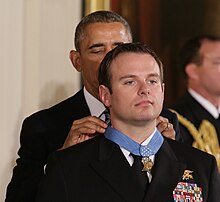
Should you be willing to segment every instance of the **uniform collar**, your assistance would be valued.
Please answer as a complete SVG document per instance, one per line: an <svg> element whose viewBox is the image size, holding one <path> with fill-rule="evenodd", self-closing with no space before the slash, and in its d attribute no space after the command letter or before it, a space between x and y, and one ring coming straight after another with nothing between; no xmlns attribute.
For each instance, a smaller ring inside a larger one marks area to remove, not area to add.
<svg viewBox="0 0 220 202"><path fill-rule="evenodd" d="M218 109L210 102L202 96L192 89L188 89L189 94L198 102L214 117L216 120L219 116L220 112L220 107L219 105Z"/></svg>

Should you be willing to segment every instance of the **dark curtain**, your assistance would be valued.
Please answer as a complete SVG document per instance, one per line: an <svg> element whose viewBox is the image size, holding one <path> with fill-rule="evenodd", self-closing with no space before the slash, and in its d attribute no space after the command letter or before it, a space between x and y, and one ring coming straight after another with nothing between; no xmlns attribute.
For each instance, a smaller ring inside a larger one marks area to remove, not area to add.
<svg viewBox="0 0 220 202"><path fill-rule="evenodd" d="M182 75L177 62L179 48L185 40L198 34L211 34L220 35L220 0L111 0L111 9L117 12L126 18L131 26L134 36L134 41L139 41L147 43L157 54L161 59L164 65L166 90L165 97L165 105L170 105L185 92L186 88L185 82Z"/></svg>

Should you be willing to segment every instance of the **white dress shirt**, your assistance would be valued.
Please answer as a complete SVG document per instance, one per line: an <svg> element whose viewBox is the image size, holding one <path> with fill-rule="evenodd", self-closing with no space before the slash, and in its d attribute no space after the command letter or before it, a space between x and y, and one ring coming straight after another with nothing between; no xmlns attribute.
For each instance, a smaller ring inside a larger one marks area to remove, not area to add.
<svg viewBox="0 0 220 202"><path fill-rule="evenodd" d="M220 106L217 108L210 102L199 94L192 89L188 89L188 91L192 97L204 107L215 119L218 119L220 112Z"/></svg>
<svg viewBox="0 0 220 202"><path fill-rule="evenodd" d="M87 105L88 105L90 112L92 116L100 117L100 116L106 108L105 107L102 103L88 92L84 86L83 89L83 90ZM103 120L105 120L102 117L100 118Z"/></svg>

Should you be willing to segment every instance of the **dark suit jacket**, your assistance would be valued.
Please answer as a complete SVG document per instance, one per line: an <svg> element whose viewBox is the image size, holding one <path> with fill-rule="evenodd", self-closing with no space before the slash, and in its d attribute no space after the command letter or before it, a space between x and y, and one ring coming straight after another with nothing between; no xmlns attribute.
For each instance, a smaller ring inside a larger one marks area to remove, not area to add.
<svg viewBox="0 0 220 202"><path fill-rule="evenodd" d="M216 130L218 137L220 143L220 119L216 119L205 109L187 92L179 101L175 103L175 105L171 107L194 124L194 125L197 129L199 128L202 121L203 120L207 120L212 123ZM193 140L194 141L189 131L180 123L180 127L181 135L183 139L183 142L188 144L191 145L192 145Z"/></svg>
<svg viewBox="0 0 220 202"><path fill-rule="evenodd" d="M54 106L48 109L40 111L26 118L23 123L20 138L21 146L18 152L19 157L17 160L17 165L14 169L12 178L7 188L6 202L30 202L34 201L34 200L40 179L43 175L44 171L44 167L47 161L47 159L50 153L62 147L65 140L71 127L73 121L90 115L90 112L83 93L83 90L81 90L73 96ZM175 121L173 123L174 127L178 127L178 123L175 114L167 110L164 110L163 114L166 118L166 114L171 121Z"/></svg>
<svg viewBox="0 0 220 202"><path fill-rule="evenodd" d="M193 178L191 182L195 183L202 188L203 198L203 202L219 202L220 196L219 188L220 186L220 178L217 169L215 158L208 154L178 142L166 139L156 155L152 175L153 177L143 201L143 195L140 190L131 171L131 168L118 145L107 139L103 136L99 136L93 139L71 147L65 150L54 153L51 157L47 167L45 178L38 193L37 202L88 202L142 202L169 202L173 201L173 191L182 178L183 174L186 169L193 171Z"/></svg>

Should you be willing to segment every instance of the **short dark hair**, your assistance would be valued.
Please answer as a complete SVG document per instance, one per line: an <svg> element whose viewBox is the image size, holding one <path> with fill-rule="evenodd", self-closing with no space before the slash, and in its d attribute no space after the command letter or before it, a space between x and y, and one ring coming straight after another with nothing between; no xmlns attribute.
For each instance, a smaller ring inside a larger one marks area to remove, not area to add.
<svg viewBox="0 0 220 202"><path fill-rule="evenodd" d="M193 63L198 64L198 65L202 63L203 59L203 57L199 52L201 46L204 41L207 40L213 42L220 41L220 37L211 35L199 35L197 36L196 36L187 40L180 50L179 52L178 59L179 66L184 74L185 74L185 68L188 64Z"/></svg>
<svg viewBox="0 0 220 202"><path fill-rule="evenodd" d="M78 25L77 26L75 31L75 35L74 39L75 47L77 51L80 51L80 44L83 39L84 34L85 32L85 28L89 25L95 23L101 22L102 23L109 23L118 22L124 25L125 29L127 33L130 38L130 41L132 41L132 34L131 29L128 23L123 17L116 13L112 11L98 11L91 13L88 15L82 18L82 19Z"/></svg>
<svg viewBox="0 0 220 202"><path fill-rule="evenodd" d="M110 66L113 60L117 58L120 55L124 53L142 53L151 55L154 58L158 65L159 66L161 83L165 82L164 81L164 79L163 66L161 61L159 58L155 53L155 52L150 49L146 44L140 43L124 43L119 45L106 54L99 67L98 77L99 83L99 85L104 85L109 88L109 89L112 94L111 79Z"/></svg>

